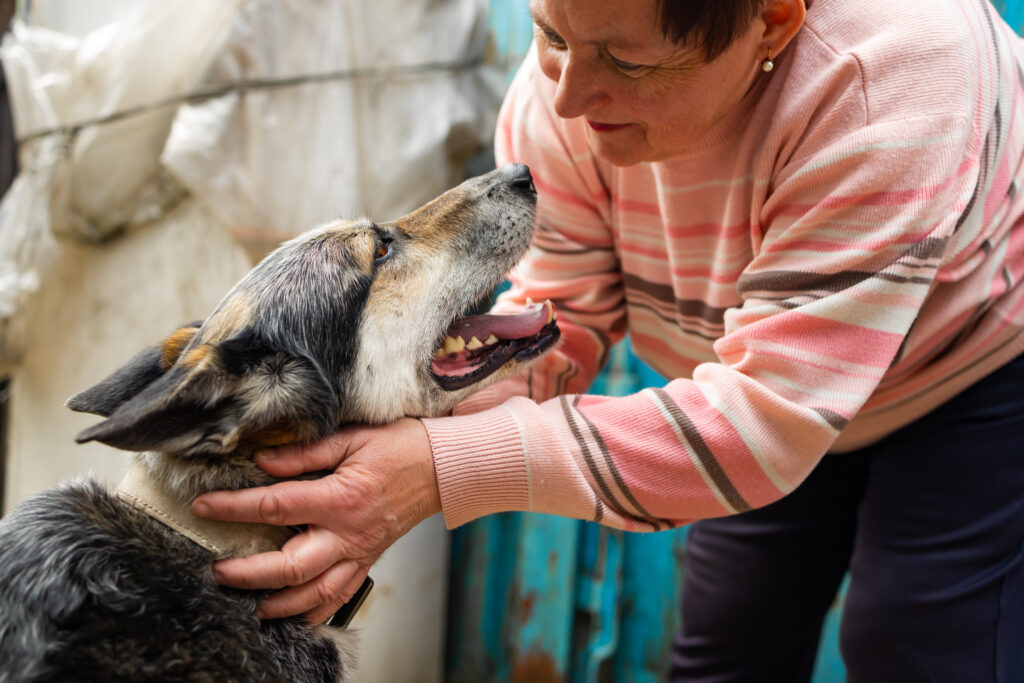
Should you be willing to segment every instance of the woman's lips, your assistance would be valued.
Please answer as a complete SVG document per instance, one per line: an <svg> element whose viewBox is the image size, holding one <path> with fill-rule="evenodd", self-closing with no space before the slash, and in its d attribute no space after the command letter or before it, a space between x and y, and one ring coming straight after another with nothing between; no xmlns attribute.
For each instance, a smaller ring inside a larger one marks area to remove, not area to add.
<svg viewBox="0 0 1024 683"><path fill-rule="evenodd" d="M600 132L613 132L627 127L631 124L613 124L597 122L589 119L587 119L588 125L594 130Z"/></svg>

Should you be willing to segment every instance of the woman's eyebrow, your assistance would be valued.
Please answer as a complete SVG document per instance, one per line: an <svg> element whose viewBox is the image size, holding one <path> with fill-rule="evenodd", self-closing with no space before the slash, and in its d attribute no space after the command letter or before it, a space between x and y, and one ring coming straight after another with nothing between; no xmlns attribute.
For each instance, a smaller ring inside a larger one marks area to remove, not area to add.
<svg viewBox="0 0 1024 683"><path fill-rule="evenodd" d="M557 34L542 18L537 16L531 7L528 11L534 24L535 24L540 28L546 31Z"/></svg>
<svg viewBox="0 0 1024 683"><path fill-rule="evenodd" d="M594 45L600 47L612 47L630 50L642 49L648 46L643 45L638 45L629 41L614 38L606 41L593 40L583 41L586 44ZM555 30L541 17L534 13L531 7L528 11L535 25L543 32L560 38L560 34Z"/></svg>
<svg viewBox="0 0 1024 683"><path fill-rule="evenodd" d="M557 42L565 42L561 35L541 19L535 17L531 12L531 17L534 17L534 24L541 32L547 36L549 40L554 40Z"/></svg>

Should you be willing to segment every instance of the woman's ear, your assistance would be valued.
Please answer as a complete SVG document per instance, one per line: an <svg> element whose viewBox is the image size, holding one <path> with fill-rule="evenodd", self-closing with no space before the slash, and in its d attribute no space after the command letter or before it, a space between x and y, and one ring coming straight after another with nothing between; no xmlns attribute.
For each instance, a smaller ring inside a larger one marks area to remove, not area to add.
<svg viewBox="0 0 1024 683"><path fill-rule="evenodd" d="M762 58L773 58L779 55L802 27L805 19L806 11L804 0L768 0L759 15L765 27L761 42L764 53Z"/></svg>

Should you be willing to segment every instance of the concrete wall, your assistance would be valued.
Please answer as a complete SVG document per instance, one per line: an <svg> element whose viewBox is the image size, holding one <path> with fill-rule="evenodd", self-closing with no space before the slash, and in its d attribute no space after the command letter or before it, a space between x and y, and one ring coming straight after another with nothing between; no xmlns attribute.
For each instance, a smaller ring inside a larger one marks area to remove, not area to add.
<svg viewBox="0 0 1024 683"><path fill-rule="evenodd" d="M89 473L115 485L128 461L128 454L97 444L76 445L74 435L100 418L75 413L62 406L67 397L94 384L119 367L141 349L158 341L183 323L203 318L250 266L244 253L194 202L185 202L164 220L99 247L66 244L56 265L48 274L39 293L30 301L25 356L12 377L9 452L5 500L9 507L34 492L73 477Z"/></svg>

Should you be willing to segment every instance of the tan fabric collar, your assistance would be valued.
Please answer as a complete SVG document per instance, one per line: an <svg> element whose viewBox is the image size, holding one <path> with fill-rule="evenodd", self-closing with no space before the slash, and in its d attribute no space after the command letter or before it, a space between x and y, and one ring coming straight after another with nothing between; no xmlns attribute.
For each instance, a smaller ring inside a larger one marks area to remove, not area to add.
<svg viewBox="0 0 1024 683"><path fill-rule="evenodd" d="M230 557L247 557L254 554L279 549L292 534L288 528L262 524L219 522L198 518L191 514L191 502L172 496L141 462L135 461L116 489L116 496L210 551L219 559Z"/></svg>

